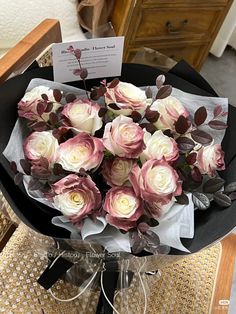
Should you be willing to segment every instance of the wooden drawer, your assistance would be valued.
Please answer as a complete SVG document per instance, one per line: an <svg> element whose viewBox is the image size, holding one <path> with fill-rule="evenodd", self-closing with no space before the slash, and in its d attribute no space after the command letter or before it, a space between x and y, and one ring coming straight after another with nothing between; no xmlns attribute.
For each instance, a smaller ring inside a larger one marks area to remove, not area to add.
<svg viewBox="0 0 236 314"><path fill-rule="evenodd" d="M189 0L171 0L173 1L162 0L156 1L158 0L142 0L142 3L145 5L150 5L156 6L158 2L158 5L165 5L170 6L174 4L185 4L190 5L188 4L195 5L204 5L208 6L221 5L226 5L228 2L228 0Z"/></svg>
<svg viewBox="0 0 236 314"><path fill-rule="evenodd" d="M150 9L146 8L140 11L137 20L136 17L130 42L134 44L137 43L137 44L154 41L162 41L164 40L169 41L174 39L195 40L195 39L202 40L206 40L210 39L221 16L221 9L217 8L202 8L192 7L186 8L170 8Z"/></svg>
<svg viewBox="0 0 236 314"><path fill-rule="evenodd" d="M153 46L154 47L149 47L156 50L161 53L177 61L179 61L183 59L196 69L200 68L201 66L202 54L203 56L207 48L207 46L203 45L195 45L189 46L184 45L177 47L161 48ZM138 48L134 49L128 49L128 53L125 61L130 63L139 49ZM147 61L151 61L149 57L147 53Z"/></svg>

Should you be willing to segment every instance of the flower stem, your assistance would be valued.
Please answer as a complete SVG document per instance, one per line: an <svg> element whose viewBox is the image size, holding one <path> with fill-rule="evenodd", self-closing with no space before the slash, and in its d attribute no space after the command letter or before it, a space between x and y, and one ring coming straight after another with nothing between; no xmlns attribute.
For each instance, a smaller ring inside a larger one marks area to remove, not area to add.
<svg viewBox="0 0 236 314"><path fill-rule="evenodd" d="M83 81L84 86L85 90L88 100L90 100L89 94L88 93L85 79L82 79ZM81 63L79 59L77 59L81 70L82 70L82 68Z"/></svg>

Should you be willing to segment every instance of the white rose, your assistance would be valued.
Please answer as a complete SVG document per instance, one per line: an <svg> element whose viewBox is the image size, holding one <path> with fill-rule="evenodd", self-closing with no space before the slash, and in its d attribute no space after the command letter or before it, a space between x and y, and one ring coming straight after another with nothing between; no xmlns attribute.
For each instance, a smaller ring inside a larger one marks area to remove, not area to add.
<svg viewBox="0 0 236 314"><path fill-rule="evenodd" d="M48 159L49 163L53 163L57 157L57 150L59 146L57 139L52 135L52 131L45 131L41 132L34 132L25 140L24 145L24 153L26 157L30 160L37 160L41 158L39 157L43 157Z"/></svg>
<svg viewBox="0 0 236 314"><path fill-rule="evenodd" d="M112 103L116 103L117 106L120 107L120 110L113 110L113 109L109 107L109 111L110 110L117 115L121 115L121 114L126 116L130 115L133 111L137 111L142 114L146 109L149 104L151 103L151 99L147 99L145 92L139 88L132 84L123 82L119 82L114 88L109 88L109 85L107 86L107 90L104 96L105 96L105 101L107 105L111 104Z"/></svg>
<svg viewBox="0 0 236 314"><path fill-rule="evenodd" d="M155 123L153 123L158 129L163 130L168 129L173 130L175 129L174 124L182 114L184 117L188 117L189 113L181 103L179 100L172 96L168 96L167 98L161 99L156 100L151 106L150 110L158 111L160 115L158 119Z"/></svg>
<svg viewBox="0 0 236 314"><path fill-rule="evenodd" d="M18 105L18 109L22 110L22 114L18 115L23 116L30 118L27 115L27 111L31 111L32 118L38 121L42 121L41 117L38 116L37 111L37 105L39 100L42 100L42 94L46 94L48 98L48 101L53 103L53 106L51 112L56 112L59 107L61 107L61 104L57 102L56 101L53 95L53 90L48 87L44 86L39 86L32 89L32 90L25 93L24 97L23 97ZM47 112L42 114L42 116L43 120L48 121L50 112L48 114Z"/></svg>
<svg viewBox="0 0 236 314"><path fill-rule="evenodd" d="M53 95L53 90L48 87L40 85L25 93L24 97L21 99L24 101L31 101L37 99L42 99L41 95L44 94L46 94L49 100L50 101L55 102L55 99Z"/></svg>
<svg viewBox="0 0 236 314"><path fill-rule="evenodd" d="M161 160L163 157L168 163L177 159L179 155L179 151L177 145L177 144L174 139L163 134L162 130L158 130L152 135L148 132L146 131L144 135L144 142L146 146L146 148L142 153L140 157L143 164L146 160L151 159L156 159Z"/></svg>
<svg viewBox="0 0 236 314"><path fill-rule="evenodd" d="M63 215L69 216L77 214L84 206L85 202L82 194L76 191L72 192L70 192L63 194L57 195L53 198L55 206L58 209L63 213Z"/></svg>
<svg viewBox="0 0 236 314"><path fill-rule="evenodd" d="M102 127L102 118L99 117L98 114L100 107L99 105L91 102L87 100L75 100L75 101L64 106L62 113L69 121L72 127L73 127L79 130L79 131L83 131L92 135L98 130Z"/></svg>
<svg viewBox="0 0 236 314"><path fill-rule="evenodd" d="M61 164L64 169L69 171L78 172L82 168L86 170L90 170L99 166L102 161L104 155L103 150L104 152L104 146L101 139L91 136L84 132L82 132L77 135L69 139L61 144L58 150L58 157L57 162Z"/></svg>

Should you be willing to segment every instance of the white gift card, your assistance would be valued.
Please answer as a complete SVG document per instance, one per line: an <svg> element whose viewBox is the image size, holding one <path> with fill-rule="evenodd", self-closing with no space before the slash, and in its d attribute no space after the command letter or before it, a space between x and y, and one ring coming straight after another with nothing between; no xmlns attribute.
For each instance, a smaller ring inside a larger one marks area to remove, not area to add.
<svg viewBox="0 0 236 314"><path fill-rule="evenodd" d="M67 50L71 46L75 49L81 49L81 55L80 62L82 68L86 68L88 72L88 76L87 79L99 78L103 78L115 76L119 76L121 73L121 69L123 53L124 37L108 37L106 38L101 38L65 43L60 43L52 45L53 62L54 81L61 82L67 82L81 80L80 76L74 74L74 70L79 69L79 64L75 56Z"/></svg>

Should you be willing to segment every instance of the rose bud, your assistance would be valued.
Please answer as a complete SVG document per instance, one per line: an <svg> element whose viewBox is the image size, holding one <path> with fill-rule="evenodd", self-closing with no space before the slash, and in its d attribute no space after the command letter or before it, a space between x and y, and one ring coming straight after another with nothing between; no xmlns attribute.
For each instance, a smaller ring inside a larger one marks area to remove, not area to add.
<svg viewBox="0 0 236 314"><path fill-rule="evenodd" d="M197 157L195 165L196 165L202 174L207 174L212 177L216 176L216 170L220 171L225 169L224 154L220 144L212 144L210 145L205 147L203 146L197 153Z"/></svg>
<svg viewBox="0 0 236 314"><path fill-rule="evenodd" d="M101 196L100 192L93 181L89 176L85 177L79 177L74 174L70 174L57 182L51 187L56 195L53 197L53 201L55 208L62 212L63 215L69 217L70 221L75 224L82 220L84 217L93 212L101 207Z"/></svg>
<svg viewBox="0 0 236 314"><path fill-rule="evenodd" d="M162 205L166 205L175 196L181 195L182 191L182 186L177 173L166 161L162 160L157 160L151 159L144 163L141 170L136 164L131 171L129 178L137 195L140 195L142 199L149 203L157 203Z"/></svg>
<svg viewBox="0 0 236 314"><path fill-rule="evenodd" d="M49 101L53 103L53 105L52 109L49 113L45 112L41 115L44 121L48 121L49 120L49 116L50 112L55 112L60 106L61 108L61 104L57 102L56 101L53 95L53 90L50 90L49 87L43 86L39 86L34 88L31 91L27 92L18 104L18 115L21 117L28 118L26 119L34 121L32 120L42 121L42 120L37 111L37 105L41 102L45 102L42 98L41 94L46 94L48 98L48 102Z"/></svg>
<svg viewBox="0 0 236 314"><path fill-rule="evenodd" d="M79 172L82 167L85 171L90 170L99 166L102 161L104 155L103 150L104 152L104 146L101 139L93 137L86 133L82 132L72 138L61 144L60 144L58 152L58 157L57 162L62 165L63 169L74 172Z"/></svg>
<svg viewBox="0 0 236 314"><path fill-rule="evenodd" d="M103 208L107 212L106 219L108 223L114 226L119 229L127 231L130 229L135 227L137 221L143 213L142 206L142 202L140 198L136 196L134 190L130 187L113 187L107 192Z"/></svg>
<svg viewBox="0 0 236 314"><path fill-rule="evenodd" d="M29 136L26 139L23 146L24 154L26 158L32 161L40 159L40 157L44 157L48 160L49 164L53 164L55 161L57 157L57 150L59 146L57 139L52 135L52 131L43 131L41 132L34 132Z"/></svg>
<svg viewBox="0 0 236 314"><path fill-rule="evenodd" d="M129 178L129 174L135 162L133 159L129 159L118 157L112 157L105 159L102 165L102 174L106 181L108 185L113 186L121 186L127 184L128 184Z"/></svg>
<svg viewBox="0 0 236 314"><path fill-rule="evenodd" d="M102 120L98 115L98 114L100 107L99 105L88 100L81 100L76 99L76 100L72 102L65 105L63 110L62 113L68 120L69 124L80 131L83 131L92 135L98 130L102 127Z"/></svg>
<svg viewBox="0 0 236 314"><path fill-rule="evenodd" d="M140 157L142 162L144 163L146 161L150 159L155 159L159 160L164 159L168 162L171 162L176 160L179 156L179 148L178 150L177 144L174 139L163 134L162 130L158 130L152 135L148 132L144 132L144 142L146 146L145 150L142 153Z"/></svg>
<svg viewBox="0 0 236 314"><path fill-rule="evenodd" d="M189 113L181 103L179 100L172 96L169 96L163 99L159 99L154 102L153 103L150 108L151 110L158 111L160 115L158 119L155 123L153 123L156 127L157 129L164 130L166 129L175 130L175 126L174 125L175 123L181 115L185 117L189 117Z"/></svg>
<svg viewBox="0 0 236 314"><path fill-rule="evenodd" d="M119 115L121 114L126 116L131 115L132 111L137 111L142 114L150 103L152 99L147 99L145 92L132 84L123 82L119 82L114 88L109 88L109 83L106 89L105 97L105 101L109 108L114 114ZM111 104L111 103L115 103L120 109L121 110L114 110L108 106Z"/></svg>
<svg viewBox="0 0 236 314"><path fill-rule="evenodd" d="M145 147L143 139L144 135L143 129L136 123L134 123L132 119L121 115L114 119L111 123L107 123L105 127L103 138L103 142L105 147L114 155L121 157L132 158L138 158L141 153Z"/></svg>

